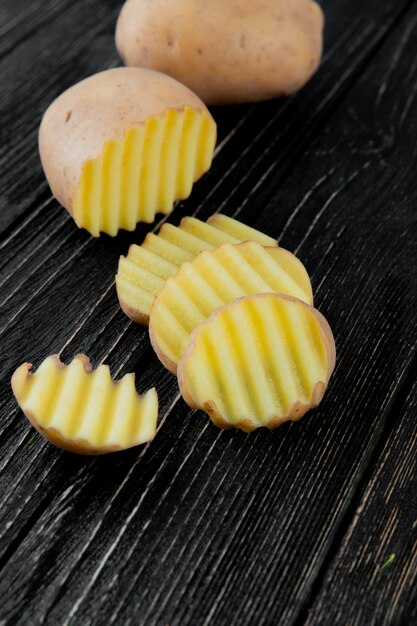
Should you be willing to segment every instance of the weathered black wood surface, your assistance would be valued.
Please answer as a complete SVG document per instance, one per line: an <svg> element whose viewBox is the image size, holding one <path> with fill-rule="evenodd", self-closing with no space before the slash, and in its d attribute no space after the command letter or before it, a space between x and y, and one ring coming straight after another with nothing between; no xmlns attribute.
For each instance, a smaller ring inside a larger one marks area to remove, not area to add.
<svg viewBox="0 0 417 626"><path fill-rule="evenodd" d="M409 0L323 0L327 19L324 63L315 78L302 92L287 100L213 110L219 126L219 145L213 168L169 218L176 223L185 213L206 217L218 209L278 237L284 247L296 251L312 275L316 303L333 325L338 351L338 365L328 394L319 409L297 424L249 435L216 430L201 412L191 412L179 397L174 377L164 371L151 350L146 330L130 323L118 308L113 282L118 257L134 241L141 241L150 227L139 227L135 233L94 240L76 228L64 210L52 199L39 164L35 137L41 114L49 102L66 87L89 74L118 63L113 41L114 25L121 1L3 0L0 6L0 251L0 331L1 359L0 402L0 624L129 624L149 626L352 624L412 624L417 622L416 369L417 207L417 3ZM12 398L9 381L13 369L25 359L37 365L45 355L58 351L68 359L83 350L97 363L105 359L117 375L135 370L140 391L156 383L161 403L159 433L151 445L104 458L84 459L54 449L30 428Z"/></svg>

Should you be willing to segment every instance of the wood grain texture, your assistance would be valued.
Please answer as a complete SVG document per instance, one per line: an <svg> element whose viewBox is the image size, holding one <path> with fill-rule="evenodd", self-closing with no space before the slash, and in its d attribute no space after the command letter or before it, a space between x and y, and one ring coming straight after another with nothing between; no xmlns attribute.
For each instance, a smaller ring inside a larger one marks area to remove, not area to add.
<svg viewBox="0 0 417 626"><path fill-rule="evenodd" d="M33 36L36 31L47 23L56 22L60 15L67 10L70 5L69 0L35 0L29 3L25 0L2 0L0 8L0 58L6 55L18 46L22 42L29 37Z"/></svg>
<svg viewBox="0 0 417 626"><path fill-rule="evenodd" d="M414 624L417 620L417 504L416 491L417 469L417 383L413 384L405 400L405 406L399 414L392 416L394 427L385 445L376 468L371 477L333 565L327 573L323 587L308 615L307 625L338 623L342 620L352 625L365 624L372 626L400 624Z"/></svg>
<svg viewBox="0 0 417 626"><path fill-rule="evenodd" d="M2 176L0 199L0 232L10 226L17 217L32 210L34 205L50 194L42 172L37 147L37 133L42 114L53 99L69 86L91 74L118 63L118 58L115 50L113 31L120 4L117 0L89 0L85 2L51 2L25 3L25 8L16 19L16 24L2 37L0 47L0 74L2 78L2 88L0 96L0 169ZM3 43L10 51L2 56Z"/></svg>
<svg viewBox="0 0 417 626"><path fill-rule="evenodd" d="M9 101L3 110L12 129L22 128L16 146L4 151L5 170L1 191L8 207L1 246L0 279L0 339L3 348L0 381L0 488L3 495L0 511L0 592L3 599L0 616L4 624L136 624L153 625L296 624L304 622L307 607L315 607L315 585L325 564L338 562L339 555L330 553L339 544L358 489L367 482L369 466L391 422L405 380L409 380L417 332L415 316L417 279L415 263L417 118L414 108L417 44L412 35L417 22L417 9L413 3L393 1L358 3L342 0L325 4L327 19L327 54L319 74L303 92L288 100L213 111L219 122L220 144L213 168L186 203L179 204L171 218L175 223L185 214L208 215L218 208L278 237L289 250L296 250L312 275L318 305L334 327L339 356L335 377L323 405L304 420L271 433L244 434L218 431L201 413L191 413L179 398L174 378L164 371L150 349L146 330L131 324L118 309L113 283L118 256L133 241L140 241L150 227L138 227L136 233L95 240L75 229L68 215L51 199L42 180L33 139L38 119L22 106L20 91L10 95L23 76L9 69ZM37 364L47 353L60 351L67 360L79 351L90 353L94 365L105 359L115 374L136 371L140 393L156 383L161 401L160 429L153 444L104 459L81 459L53 449L29 428L11 397L8 379L13 368L28 357ZM70 82L117 60L109 50L111 21L120 3L83 3L86 18L73 25L71 47L62 34L77 18L67 9L55 29L39 30L22 43L21 60L43 35L48 61L32 78L31 89L39 109ZM405 585L391 618L407 615L413 592ZM406 410L398 421L398 433L410 426ZM377 609L382 612L393 606L387 593ZM98 45L96 26L107 33ZM358 608L351 618L365 624ZM63 64L55 60L57 45L62 52ZM372 482L372 492L378 497L378 481ZM340 610L352 603L348 593ZM392 573L395 586L403 574ZM325 602L325 585L317 602ZM9 202L15 192L23 201ZM17 176L24 164L26 178Z"/></svg>

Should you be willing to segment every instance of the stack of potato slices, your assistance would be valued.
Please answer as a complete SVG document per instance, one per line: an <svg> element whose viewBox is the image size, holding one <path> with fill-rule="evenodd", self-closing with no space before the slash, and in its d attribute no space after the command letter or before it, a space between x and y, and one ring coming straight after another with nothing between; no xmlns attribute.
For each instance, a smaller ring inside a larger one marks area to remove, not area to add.
<svg viewBox="0 0 417 626"><path fill-rule="evenodd" d="M261 426L274 428L288 420L297 420L322 400L335 364L335 346L331 329L322 314L313 307L313 297L310 279L304 266L292 253L281 248L274 239L229 217L217 213L206 223L191 217L184 218L179 227L165 224L157 235L150 233L141 246L132 245L127 256L120 259L116 282L120 306L132 320L149 325L151 342L161 362L173 373L177 375L182 396L190 406L204 410L217 426L224 428L236 427L249 432Z"/></svg>

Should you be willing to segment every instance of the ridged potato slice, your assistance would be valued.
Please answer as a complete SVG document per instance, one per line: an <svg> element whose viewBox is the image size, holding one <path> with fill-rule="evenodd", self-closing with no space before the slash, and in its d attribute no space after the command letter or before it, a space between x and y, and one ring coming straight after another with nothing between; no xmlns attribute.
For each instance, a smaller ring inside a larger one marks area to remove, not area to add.
<svg viewBox="0 0 417 626"><path fill-rule="evenodd" d="M108 366L102 364L93 372L87 355L77 355L69 365L64 365L56 354L45 358L35 373L31 372L32 364L23 363L14 373L11 381L13 392L19 405L32 424L44 437L57 446L66 450L81 454L101 454L126 449L152 440L155 435L158 412L158 397L154 387L141 396L136 391L134 373L126 374L120 381L113 381Z"/></svg>
<svg viewBox="0 0 417 626"><path fill-rule="evenodd" d="M242 296L268 292L282 293L297 297L311 304L313 300L310 280L304 266L294 255L280 247L265 247L256 242L249 241L238 244L224 244L214 250L201 252L193 261L184 263L174 277L168 279L152 305L149 326L151 342L160 360L171 372L176 373L178 363L185 352L191 332L212 314L214 310Z"/></svg>
<svg viewBox="0 0 417 626"><path fill-rule="evenodd" d="M165 223L157 234L149 233L141 245L131 244L127 256L120 257L116 281L116 288L121 308L135 322L147 325L153 300L162 288L168 278L174 276L183 262L193 260L200 251L213 249L226 242L235 243L247 240L256 241L266 246L278 245L274 239L234 219L222 214L214 214L206 223L196 218L185 216L178 227Z"/></svg>
<svg viewBox="0 0 417 626"><path fill-rule="evenodd" d="M277 294L260 294L253 296L240 298L216 310L211 317L193 331L185 353L178 366L178 379L182 395L189 406L204 410L216 425L222 428L236 427L245 431L251 431L259 427L275 428L288 420L296 421L322 400L335 364L335 345L331 330L326 320L316 309L297 299Z"/></svg>

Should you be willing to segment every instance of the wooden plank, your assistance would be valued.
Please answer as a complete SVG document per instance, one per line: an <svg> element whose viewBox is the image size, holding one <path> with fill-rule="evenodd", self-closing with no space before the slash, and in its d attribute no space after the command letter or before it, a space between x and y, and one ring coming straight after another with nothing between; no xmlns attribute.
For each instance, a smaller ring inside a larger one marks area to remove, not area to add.
<svg viewBox="0 0 417 626"><path fill-rule="evenodd" d="M18 216L26 213L35 202L42 201L49 192L42 172L37 149L37 131L44 110L61 91L90 74L118 63L118 59L114 45L114 28L117 15L122 3L118 0L86 0L81 3L68 2L56 4L51 14L49 4L38 3L24 13L28 20L34 19L37 28L33 31L20 20L15 28L2 39L10 52L0 59L0 74L2 78L2 89L0 95L0 115L2 122L0 129L0 168L2 175L0 202L0 233L9 227ZM28 32L20 38L21 29ZM36 59L36 72L32 59Z"/></svg>
<svg viewBox="0 0 417 626"><path fill-rule="evenodd" d="M81 232L63 243L63 254L52 257L45 279L73 252L81 252L53 280L9 328L6 356L12 364L17 345L32 348L37 359L42 349L59 347L69 339L68 350L90 347L97 362L105 355L116 369L148 367L141 388L156 381L162 398L162 415L171 409L154 443L140 453L132 451L114 458L85 461L54 452L16 417L5 381L6 411L11 413L4 442L5 483L8 499L4 507L7 537L2 577L14 602L6 600L1 614L14 623L25 614L51 623L63 623L70 617L83 623L112 618L114 623L223 623L234 614L241 624L293 619L307 594L336 527L379 435L395 393L410 362L410 341L415 335L411 301L402 307L400 297L413 277L406 278L412 241L404 226L412 220L415 120L405 118L411 130L403 142L410 157L399 184L398 155L403 148L396 140L388 147L379 132L396 106L405 108L400 86L408 71L416 50L403 36L403 21L394 40L383 50L317 141L277 191L277 174L284 166L280 142L272 141L268 159L257 166L266 174L260 189L258 176L247 177L250 151L239 160L234 172L249 192L241 213L249 222L278 233L283 229L285 246L297 248L312 271L320 304L336 327L341 360L332 390L321 409L304 422L274 433L258 433L253 437L216 431L201 414L190 414L174 394L174 382L150 355L146 335L117 314L114 294L107 296L103 278L116 258L119 244L103 239L80 251ZM385 70L394 52L399 52L393 77L375 107ZM302 98L295 98L288 124L303 119ZM394 372L383 362L395 343L399 352ZM248 132L234 136L235 158L238 146L248 144ZM241 205L240 198L228 198L224 208L231 212ZM352 152L365 136L372 144L362 153ZM386 31L376 24L373 48ZM392 214L382 216L374 193ZM365 128L349 117L352 111L368 123ZM262 119L270 104L253 113ZM15 445L20 438L24 443L25 457ZM387 242L387 223L396 236ZM95 309L95 288L103 298ZM66 235L72 236L69 222L62 225ZM45 330L45 310L50 315L50 326ZM393 117L395 132L405 131ZM64 307L58 300L58 294L66 294ZM14 515L18 504L21 508L16 525ZM86 311L92 313L80 329ZM30 279L23 289L30 296Z"/></svg>
<svg viewBox="0 0 417 626"><path fill-rule="evenodd" d="M34 0L29 3L25 0L2 0L0 7L0 58L12 51L18 45L25 39L33 35L36 30L47 23L55 22L56 18L63 14L68 8L70 3L69 0Z"/></svg>
<svg viewBox="0 0 417 626"><path fill-rule="evenodd" d="M356 625L382 626L392 624L415 624L417 620L417 453L417 383L415 383L408 396L404 410L400 413L378 463L369 481L358 508L335 560L327 574L321 591L308 615L307 625L346 623Z"/></svg>

